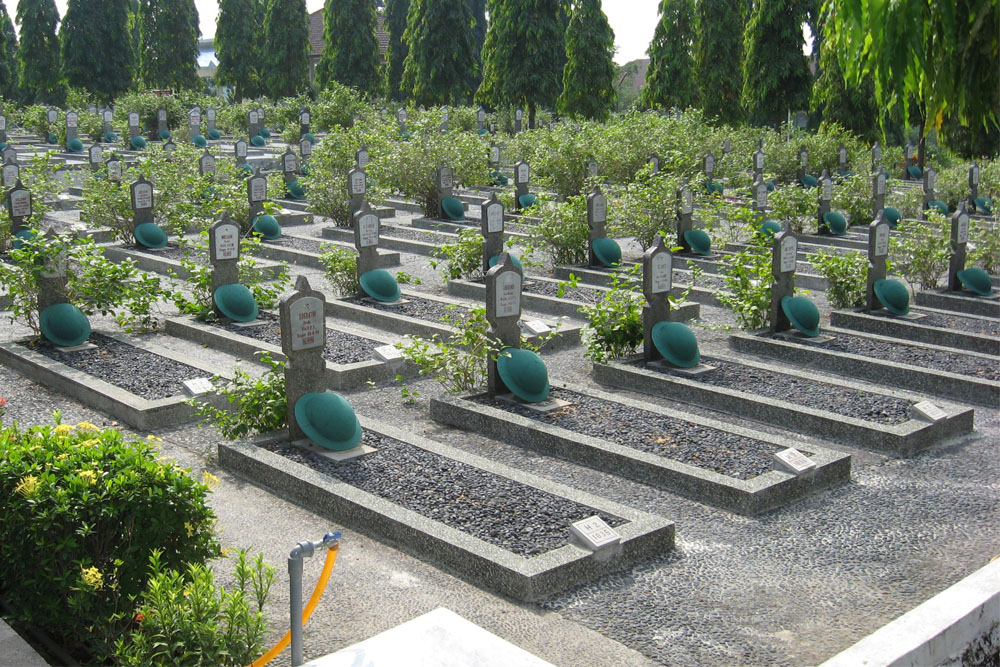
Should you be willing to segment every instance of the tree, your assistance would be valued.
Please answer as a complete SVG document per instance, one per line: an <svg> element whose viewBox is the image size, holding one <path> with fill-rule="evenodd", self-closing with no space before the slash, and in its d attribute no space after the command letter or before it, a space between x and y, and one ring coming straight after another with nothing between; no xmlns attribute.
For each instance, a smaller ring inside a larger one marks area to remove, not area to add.
<svg viewBox="0 0 1000 667"><path fill-rule="evenodd" d="M13 24L7 12L4 2L0 0L0 95L9 100L17 99L19 90L18 81L17 48L17 38L13 28Z"/></svg>
<svg viewBox="0 0 1000 667"><path fill-rule="evenodd" d="M326 0L323 12L323 49L316 71L316 83L323 88L332 80L367 93L375 93L379 87L377 76L379 52L375 34L377 22L375 0Z"/></svg>
<svg viewBox="0 0 1000 667"><path fill-rule="evenodd" d="M261 74L259 70L260 55L256 47L262 24L263 6L261 0L220 0L215 39L215 49L218 60L216 79L219 84L233 87L235 100L259 97L261 93Z"/></svg>
<svg viewBox="0 0 1000 667"><path fill-rule="evenodd" d="M815 0L776 2L760 0L754 3L744 36L743 87L741 98L752 123L778 126L786 117L787 111L804 109L808 106L812 77L803 48L802 24L807 20L810 7L815 8Z"/></svg>
<svg viewBox="0 0 1000 667"><path fill-rule="evenodd" d="M470 12L474 23L472 27L472 39L476 69L475 73L469 78L468 89L471 91L476 91L482 79L482 49L484 44L487 29L486 12L486 0L467 0Z"/></svg>
<svg viewBox="0 0 1000 667"><path fill-rule="evenodd" d="M927 2L923 0L897 0L891 3L871 0L826 0L824 5L826 37L836 48L848 85L858 86L866 75L870 75L874 86L874 97L881 108L901 113L905 121L920 127L920 167L924 166L926 135L949 115L959 126L995 129L1000 123L1000 10L998 0L952 0L948 2ZM888 121L883 117L883 131Z"/></svg>
<svg viewBox="0 0 1000 667"><path fill-rule="evenodd" d="M490 21L483 49L483 80L476 94L477 101L495 108L504 105L527 105L529 113L529 126L534 128L537 105L552 106L561 92L563 66L565 62L565 5L559 0L489 0Z"/></svg>
<svg viewBox="0 0 1000 667"><path fill-rule="evenodd" d="M403 67L408 51L407 44L403 39L409 7L409 0L386 0L385 7L384 24L389 36L389 41L383 66L383 75L387 95L390 99L401 100L405 97L401 90Z"/></svg>
<svg viewBox="0 0 1000 667"><path fill-rule="evenodd" d="M708 117L718 117L720 121L731 124L741 121L744 115L741 99L743 76L738 55L742 53L745 18L744 12L746 5L745 0L700 0L698 4L698 26L695 56L696 75L702 108Z"/></svg>
<svg viewBox="0 0 1000 667"><path fill-rule="evenodd" d="M304 0L267 0L263 26L263 47L261 57L264 93L273 99L294 96L309 89L309 17Z"/></svg>
<svg viewBox="0 0 1000 667"><path fill-rule="evenodd" d="M16 18L20 26L20 43L18 51L19 78L22 95L25 103L61 105L64 101L66 92L62 79L62 72L59 43L56 33L56 25L59 19L54 0L19 0Z"/></svg>
<svg viewBox="0 0 1000 667"><path fill-rule="evenodd" d="M134 73L133 52L129 30L129 0L106 0L96 3L91 0L70 0L60 28L63 68L68 85L85 89L107 103L131 87Z"/></svg>
<svg viewBox="0 0 1000 667"><path fill-rule="evenodd" d="M649 50L650 61L645 82L640 97L640 103L645 107L672 107L685 108L697 102L697 91L694 81L694 69L693 50L694 32L693 28L694 12L693 0L661 0L659 8L660 16Z"/></svg>
<svg viewBox="0 0 1000 667"><path fill-rule="evenodd" d="M614 46L614 34L601 7L601 0L578 0L572 12L566 36L566 62L563 74L563 90L557 102L559 113L602 121L607 119L616 102L616 92L614 86L615 67L613 62Z"/></svg>
<svg viewBox="0 0 1000 667"><path fill-rule="evenodd" d="M413 0L410 5L404 39L408 46L401 87L416 103L425 105L454 104L469 99L468 81L476 72L471 30L472 18L466 0Z"/></svg>
<svg viewBox="0 0 1000 667"><path fill-rule="evenodd" d="M846 87L836 48L828 40L816 39L813 48L819 48L818 75L812 89L811 98L811 110L820 116L824 122L836 123L871 142L880 139L879 118L883 113L875 103L874 86L870 77L863 78L857 86Z"/></svg>
<svg viewBox="0 0 1000 667"><path fill-rule="evenodd" d="M168 89L189 89L201 86L197 73L198 39L200 33L197 12L193 0L142 0L138 16L140 37L139 55L140 63L140 80L145 87Z"/></svg>

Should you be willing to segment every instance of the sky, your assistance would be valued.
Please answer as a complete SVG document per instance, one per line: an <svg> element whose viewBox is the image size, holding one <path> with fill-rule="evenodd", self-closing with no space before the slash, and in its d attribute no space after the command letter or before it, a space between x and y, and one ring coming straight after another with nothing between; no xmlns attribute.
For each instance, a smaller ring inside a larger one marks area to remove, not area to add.
<svg viewBox="0 0 1000 667"><path fill-rule="evenodd" d="M658 17L658 0L604 0L603 8L614 31L616 48L615 62L621 64L644 57L653 34ZM214 36L218 8L218 0L195 0L199 15L202 37ZM306 0L307 7L310 12L323 8L324 0ZM67 0L55 0L60 15L65 13Z"/></svg>

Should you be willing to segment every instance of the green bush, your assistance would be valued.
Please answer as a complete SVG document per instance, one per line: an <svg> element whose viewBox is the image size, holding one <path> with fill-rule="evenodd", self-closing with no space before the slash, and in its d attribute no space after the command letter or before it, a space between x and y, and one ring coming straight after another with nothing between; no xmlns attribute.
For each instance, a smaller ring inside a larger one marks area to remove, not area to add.
<svg viewBox="0 0 1000 667"><path fill-rule="evenodd" d="M219 408L210 402L192 399L188 403L197 408L196 415L204 419L200 424L213 423L227 439L238 439L259 433L267 433L283 427L287 419L287 407L283 361L275 360L267 353L257 352L260 361L270 368L258 378L237 367L233 379L228 381L218 376L212 378L216 393L224 397L227 407Z"/></svg>
<svg viewBox="0 0 1000 667"><path fill-rule="evenodd" d="M0 429L0 514L0 562L4 570L0 591L14 611L15 624L48 633L84 664L103 662L108 657L117 638L129 628L146 581L146 566L154 550L161 551L163 565L174 568L204 562L220 553L213 529L214 517L206 502L208 488L169 462L161 461L154 442L131 440L115 429L102 430L91 424L61 425L56 414L57 425L22 429L15 425Z"/></svg>
<svg viewBox="0 0 1000 667"><path fill-rule="evenodd" d="M602 363L611 358L625 357L635 352L643 341L643 327L642 310L645 300L641 293L637 290L641 289L641 265L637 264L626 271L616 272L612 277L611 289L598 303L584 306L579 310L588 318L588 324L581 336L585 351L585 356L596 363Z"/></svg>
<svg viewBox="0 0 1000 667"><path fill-rule="evenodd" d="M862 252L854 251L841 254L821 250L810 258L810 263L828 282L826 294L831 305L836 309L865 306L866 299L868 260Z"/></svg>
<svg viewBox="0 0 1000 667"><path fill-rule="evenodd" d="M777 189L769 195L770 211L767 213L768 217L782 223L788 223L791 230L796 233L801 233L806 229L814 231L817 207L817 189L808 189L797 186L785 186Z"/></svg>
<svg viewBox="0 0 1000 667"><path fill-rule="evenodd" d="M569 265L585 263L588 259L587 252L588 230L586 197L582 195L567 198L563 203L549 203L542 200L526 213L529 215L533 213L539 217L539 221L531 226L526 244L529 255L535 256L539 255L543 256L554 265Z"/></svg>
<svg viewBox="0 0 1000 667"><path fill-rule="evenodd" d="M457 243L438 245L432 252L433 258L430 262L432 268L437 269L439 264L443 264L441 276L444 281L472 278L482 276L483 264L483 237L479 231L467 229L459 231Z"/></svg>
<svg viewBox="0 0 1000 667"><path fill-rule="evenodd" d="M357 272L357 253L348 248L323 244L321 248L320 261L326 271L326 278L328 283L338 295L349 295L359 293L359 288Z"/></svg>
<svg viewBox="0 0 1000 667"><path fill-rule="evenodd" d="M752 330L767 326L770 322L771 290L773 280L771 243L760 236L753 236L749 246L740 251L723 257L720 269L725 289L716 291L715 295L722 304L732 309L742 329Z"/></svg>
<svg viewBox="0 0 1000 667"><path fill-rule="evenodd" d="M938 286L942 275L947 268L950 255L950 219L934 211L927 211L927 221L915 219L901 219L897 227L899 233L890 245L889 257L895 272L902 276L910 285L913 292L918 285L921 289L930 289Z"/></svg>

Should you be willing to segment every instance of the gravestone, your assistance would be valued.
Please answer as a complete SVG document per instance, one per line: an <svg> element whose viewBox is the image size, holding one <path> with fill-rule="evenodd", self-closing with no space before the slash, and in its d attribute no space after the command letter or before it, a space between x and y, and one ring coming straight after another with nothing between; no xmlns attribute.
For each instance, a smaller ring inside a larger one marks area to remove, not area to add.
<svg viewBox="0 0 1000 667"><path fill-rule="evenodd" d="M249 205L249 221L252 226L254 219L263 213L263 205L267 198L267 178L258 168L251 177L247 179L247 194Z"/></svg>
<svg viewBox="0 0 1000 667"><path fill-rule="evenodd" d="M187 117L188 123L189 141L193 142L196 137L201 135L201 111L200 107L196 106L189 110Z"/></svg>
<svg viewBox="0 0 1000 667"><path fill-rule="evenodd" d="M302 138L299 142L299 152L301 160L304 163L310 159L312 155L313 143L307 138ZM301 167L300 167L303 173L307 173Z"/></svg>
<svg viewBox="0 0 1000 667"><path fill-rule="evenodd" d="M8 143L7 132L7 119L4 114L0 114L0 142L4 143Z"/></svg>
<svg viewBox="0 0 1000 667"><path fill-rule="evenodd" d="M514 111L514 132L519 134L522 130L523 120L523 109L517 106Z"/></svg>
<svg viewBox="0 0 1000 667"><path fill-rule="evenodd" d="M658 155L654 154L650 154L647 158L647 164L650 165L650 171L651 175L655 175L659 174L660 170L660 159Z"/></svg>
<svg viewBox="0 0 1000 667"><path fill-rule="evenodd" d="M141 130L140 117L138 113L134 111L130 111L128 114L128 119L127 121L130 140L135 138L141 136Z"/></svg>
<svg viewBox="0 0 1000 667"><path fill-rule="evenodd" d="M923 187L922 200L922 208L925 212L930 206L930 202L936 199L935 193L936 183L936 172L932 165L927 164L922 174Z"/></svg>
<svg viewBox="0 0 1000 667"><path fill-rule="evenodd" d="M135 228L142 224L154 222L153 210L154 202L154 191L152 183L147 180L144 175L140 175L139 179L131 184L130 188L131 200L131 204L133 211L133 235L134 237Z"/></svg>
<svg viewBox="0 0 1000 667"><path fill-rule="evenodd" d="M38 273L37 281L37 298L38 312L40 313L50 306L69 302L66 296L67 290L67 281L68 261L65 249L51 258L47 258ZM58 238L53 230L49 229L42 235L50 240Z"/></svg>
<svg viewBox="0 0 1000 667"><path fill-rule="evenodd" d="M703 169L705 176L708 181L712 181L714 178L714 172L716 164L716 159L713 152L709 151L703 158Z"/></svg>
<svg viewBox="0 0 1000 667"><path fill-rule="evenodd" d="M311 125L311 114L308 108L301 107L299 113L300 137L311 133L310 127Z"/></svg>
<svg viewBox="0 0 1000 667"><path fill-rule="evenodd" d="M586 173L588 178L593 179L597 179L599 176L599 165L596 159L592 156L588 156L586 161L585 166Z"/></svg>
<svg viewBox="0 0 1000 667"><path fill-rule="evenodd" d="M16 161L8 161L3 165L2 172L2 184L5 190L15 187L20 179L20 168Z"/></svg>
<svg viewBox="0 0 1000 667"><path fill-rule="evenodd" d="M114 132L112 123L113 119L113 112L109 109L104 109L101 114L102 115L103 127L102 136L105 137Z"/></svg>
<svg viewBox="0 0 1000 667"><path fill-rule="evenodd" d="M367 165L369 162L369 153L367 147L363 144L356 152L355 156L356 162L356 166L361 169L366 169Z"/></svg>
<svg viewBox="0 0 1000 667"><path fill-rule="evenodd" d="M487 321L491 324L487 335L498 350L520 347L521 332L518 324L521 312L521 295L523 276L521 268L516 266L508 253L503 253L495 266L488 271L485 276ZM487 390L491 398L511 392L500 377L495 356L491 353L488 357Z"/></svg>
<svg viewBox="0 0 1000 667"><path fill-rule="evenodd" d="M98 115L98 111L96 106L93 102L88 105L88 112L92 115Z"/></svg>
<svg viewBox="0 0 1000 667"><path fill-rule="evenodd" d="M693 193L685 179L677 191L677 244L681 247L683 252L691 253L692 249L685 237L685 233L693 229Z"/></svg>
<svg viewBox="0 0 1000 667"><path fill-rule="evenodd" d="M52 133L52 129L57 122L58 118L58 110L53 108L49 108L46 112L46 118L48 127L44 141L48 144L49 137L48 135Z"/></svg>
<svg viewBox="0 0 1000 667"><path fill-rule="evenodd" d="M800 147L798 154L798 161L799 165L798 174L798 178L801 182L807 174L808 162L808 151L804 145Z"/></svg>
<svg viewBox="0 0 1000 667"><path fill-rule="evenodd" d="M530 174L530 168L528 162L522 159L517 162L514 166L515 204L515 210L521 210L520 198L524 195L529 194Z"/></svg>
<svg viewBox="0 0 1000 667"><path fill-rule="evenodd" d="M447 133L449 124L450 113L447 107L441 107L441 112L442 120L440 126L440 131L443 133Z"/></svg>
<svg viewBox="0 0 1000 667"><path fill-rule="evenodd" d="M211 225L208 231L209 237L209 258L212 270L211 281L211 291L213 295L223 285L238 284L239 282L240 228L226 211L222 217ZM213 297L213 309L217 315L224 317L223 313L219 310Z"/></svg>
<svg viewBox="0 0 1000 667"><path fill-rule="evenodd" d="M969 169L968 176L969 189L970 193L969 204L969 210L975 210L975 200L979 197L978 190L980 179L980 168L975 161Z"/></svg>
<svg viewBox="0 0 1000 667"><path fill-rule="evenodd" d="M476 115L477 127L477 132L482 133L485 128L487 114L484 108L481 105L478 110Z"/></svg>
<svg viewBox="0 0 1000 667"><path fill-rule="evenodd" d="M670 305L668 296L672 286L672 256L670 250L666 245L662 234L656 234L652 243L645 252L642 259L643 279L642 288L647 304L643 309L643 329L644 333L643 356L646 364L663 359L652 339L652 329L658 322L670 320Z"/></svg>
<svg viewBox="0 0 1000 667"><path fill-rule="evenodd" d="M79 117L78 113L74 111L68 111L65 116L66 140L67 145L70 141L78 139Z"/></svg>
<svg viewBox="0 0 1000 667"><path fill-rule="evenodd" d="M205 113L206 123L206 131L210 132L217 129L216 126L216 109L212 107L207 108Z"/></svg>
<svg viewBox="0 0 1000 667"><path fill-rule="evenodd" d="M833 194L833 181L828 171L824 170L819 180L818 195L817 218L817 233L822 234L830 234L832 233L823 216L830 211Z"/></svg>
<svg viewBox="0 0 1000 667"><path fill-rule="evenodd" d="M28 229L28 220L31 216L33 211L31 193L24 187L19 179L15 181L12 188L7 191L6 196L6 203L10 218L10 228L9 232L12 238L22 231Z"/></svg>
<svg viewBox="0 0 1000 667"><path fill-rule="evenodd" d="M882 155L882 149L879 143L875 142L871 150L871 163L873 171L882 171L881 163Z"/></svg>
<svg viewBox="0 0 1000 667"><path fill-rule="evenodd" d="M877 297L874 290L876 281L885 279L887 274L886 262L889 250L890 225L884 216L884 211L879 211L875 220L869 225L868 246L868 267L866 283L866 300L865 311L869 313L882 309L883 305Z"/></svg>
<svg viewBox="0 0 1000 667"><path fill-rule="evenodd" d="M168 122L167 111L161 108L157 112L157 139L163 139L163 133L169 131Z"/></svg>
<svg viewBox="0 0 1000 667"><path fill-rule="evenodd" d="M18 159L16 150L13 146L8 144L0 153L0 159L5 163L11 162L18 163Z"/></svg>
<svg viewBox="0 0 1000 667"><path fill-rule="evenodd" d="M252 139L260 134L261 127L260 112L256 109L252 109L247 113L248 130L249 138Z"/></svg>
<svg viewBox="0 0 1000 667"><path fill-rule="evenodd" d="M216 159L208 149L207 147L199 158L199 171L202 176L206 176L213 177L217 172L217 166Z"/></svg>
<svg viewBox="0 0 1000 667"><path fill-rule="evenodd" d="M951 251L948 268L947 287L949 291L957 292L963 290L963 285L957 274L965 268L969 235L970 218L966 211L965 202L960 202L958 209L951 217L950 247Z"/></svg>
<svg viewBox="0 0 1000 667"><path fill-rule="evenodd" d="M795 128L800 130L804 130L808 127L809 121L809 116L807 112L803 111L797 111L793 117L793 124Z"/></svg>
<svg viewBox="0 0 1000 667"><path fill-rule="evenodd" d="M402 134L407 132L407 125L406 125L408 118L407 112L404 108L400 107L396 112L396 116L399 132Z"/></svg>
<svg viewBox="0 0 1000 667"><path fill-rule="evenodd" d="M357 275L359 279L364 274L379 268L378 246L380 239L380 220L371 208L367 201L363 201L362 206L353 214L354 242L358 253L357 262Z"/></svg>
<svg viewBox="0 0 1000 667"><path fill-rule="evenodd" d="M787 229L783 229L774 235L772 250L772 275L773 279L771 291L770 322L769 329L771 333L776 333L789 330L792 326L781 305L782 298L786 296L790 297L794 296L794 277L797 266L797 249L798 243L794 233Z"/></svg>
<svg viewBox="0 0 1000 667"><path fill-rule="evenodd" d="M247 157L249 145L247 141L239 138L234 145L234 154L237 167L239 167L247 163Z"/></svg>
<svg viewBox="0 0 1000 667"><path fill-rule="evenodd" d="M879 169L873 174L872 185L872 211L873 217L878 217L885 207L886 179L884 171Z"/></svg>
<svg viewBox="0 0 1000 667"><path fill-rule="evenodd" d="M287 146L285 151L281 156L281 163L283 178L286 185L297 180L298 176L299 164L298 156L293 152L290 146Z"/></svg>
<svg viewBox="0 0 1000 667"><path fill-rule="evenodd" d="M481 206L481 232L483 236L483 270L484 274L488 272L490 268L489 262L491 258L500 256L504 251L504 206L497 198L495 193L491 193L490 197Z"/></svg>
<svg viewBox="0 0 1000 667"><path fill-rule="evenodd" d="M122 162L118 157L113 154L105 161L105 166L107 170L108 180L116 183L121 181L122 177Z"/></svg>
<svg viewBox="0 0 1000 667"><path fill-rule="evenodd" d="M767 184L758 176L751 187L753 199L753 208L758 218L761 223L766 217L766 211L768 203L768 193Z"/></svg>
<svg viewBox="0 0 1000 667"><path fill-rule="evenodd" d="M607 238L606 224L607 220L607 199L598 185L593 190L587 197L588 248L588 260L590 266L603 266L602 262L596 256L594 250L594 242L598 239Z"/></svg>
<svg viewBox="0 0 1000 667"><path fill-rule="evenodd" d="M491 121L489 124L488 129L489 127L489 132L492 136L496 134L496 127L495 123Z"/></svg>
<svg viewBox="0 0 1000 667"><path fill-rule="evenodd" d="M295 282L295 292L279 301L279 311L282 351L286 359L284 371L289 438L292 442L308 438L299 425L294 412L296 402L305 394L322 392L326 389L325 374L326 365L323 356L326 344L325 297L321 291L313 290L304 276L299 276Z"/></svg>
<svg viewBox="0 0 1000 667"><path fill-rule="evenodd" d="M762 145L752 154L752 161L754 180L762 179L765 161L765 156Z"/></svg>
<svg viewBox="0 0 1000 667"><path fill-rule="evenodd" d="M724 141L722 151L724 155L728 154L732 152L732 141L728 136Z"/></svg>
<svg viewBox="0 0 1000 667"><path fill-rule="evenodd" d="M492 143L489 150L489 163L491 170L499 172L501 160L501 152L500 148L496 143Z"/></svg>
<svg viewBox="0 0 1000 667"><path fill-rule="evenodd" d="M103 157L104 153L103 149L100 145L95 143L88 150L88 161L91 171L95 172L99 170L103 161Z"/></svg>
<svg viewBox="0 0 1000 667"><path fill-rule="evenodd" d="M449 166L443 165L436 170L435 175L435 185L437 189L439 208L440 209L440 202L453 197L454 175L452 168ZM445 211L439 209L438 215L443 217Z"/></svg>
<svg viewBox="0 0 1000 667"><path fill-rule="evenodd" d="M367 180L365 170L359 167L355 167L348 171L347 177L349 200L349 206L353 222L353 215L363 207L367 190Z"/></svg>
<svg viewBox="0 0 1000 667"><path fill-rule="evenodd" d="M904 152L905 163L904 168L904 180L912 180L912 176L910 174L910 167L915 166L914 145L908 142L905 147Z"/></svg>

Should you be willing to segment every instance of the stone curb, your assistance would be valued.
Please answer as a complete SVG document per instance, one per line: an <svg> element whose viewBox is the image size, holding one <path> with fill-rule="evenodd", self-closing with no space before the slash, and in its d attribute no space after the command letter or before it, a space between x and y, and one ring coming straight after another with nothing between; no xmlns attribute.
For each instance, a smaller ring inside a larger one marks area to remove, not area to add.
<svg viewBox="0 0 1000 667"><path fill-rule="evenodd" d="M392 236L391 229L382 228L379 238L379 248L393 251L426 256L432 256L434 252L441 244L437 242L426 241L418 241ZM353 229L346 227L326 227L322 231L323 238L336 242L353 245ZM449 240L457 241L457 235L449 235Z"/></svg>
<svg viewBox="0 0 1000 667"><path fill-rule="evenodd" d="M555 266L554 271L555 280L569 280L570 273L578 277L581 283L589 286L610 287L613 273L595 270L585 267L573 266ZM705 287L690 287L688 294L689 301L699 304L720 307L724 305L719 301L716 290ZM688 285L677 281L679 271L675 267L672 295L679 298L684 291L688 290ZM627 265L634 265L634 263L627 263Z"/></svg>
<svg viewBox="0 0 1000 667"><path fill-rule="evenodd" d="M325 269L320 259L321 253L317 253L268 244L264 242L260 246L256 255L273 261L323 270ZM378 252L378 268L387 268L401 266L400 256L398 252ZM354 251L353 241L349 244L330 241L331 244Z"/></svg>
<svg viewBox="0 0 1000 667"><path fill-rule="evenodd" d="M182 267L180 261L144 252L121 246L111 246L103 246L105 256L112 262L121 263L128 259L132 259L136 262L136 266L141 270L167 276L169 271L175 272L180 279L186 279L190 273ZM263 273L266 280L275 280L285 267L281 264L273 263L265 260L258 263L258 267Z"/></svg>
<svg viewBox="0 0 1000 667"><path fill-rule="evenodd" d="M968 332L958 329L951 329L921 324L920 320L908 320L896 317L869 314L861 310L837 310L831 312L830 319L831 326L866 333L953 348L962 352L972 352L1000 356L1000 337ZM939 314L953 315L944 311L932 311Z"/></svg>
<svg viewBox="0 0 1000 667"><path fill-rule="evenodd" d="M970 292L953 293L942 291L921 291L916 294L915 305L960 313L993 318L1000 318L1000 300L981 297Z"/></svg>

